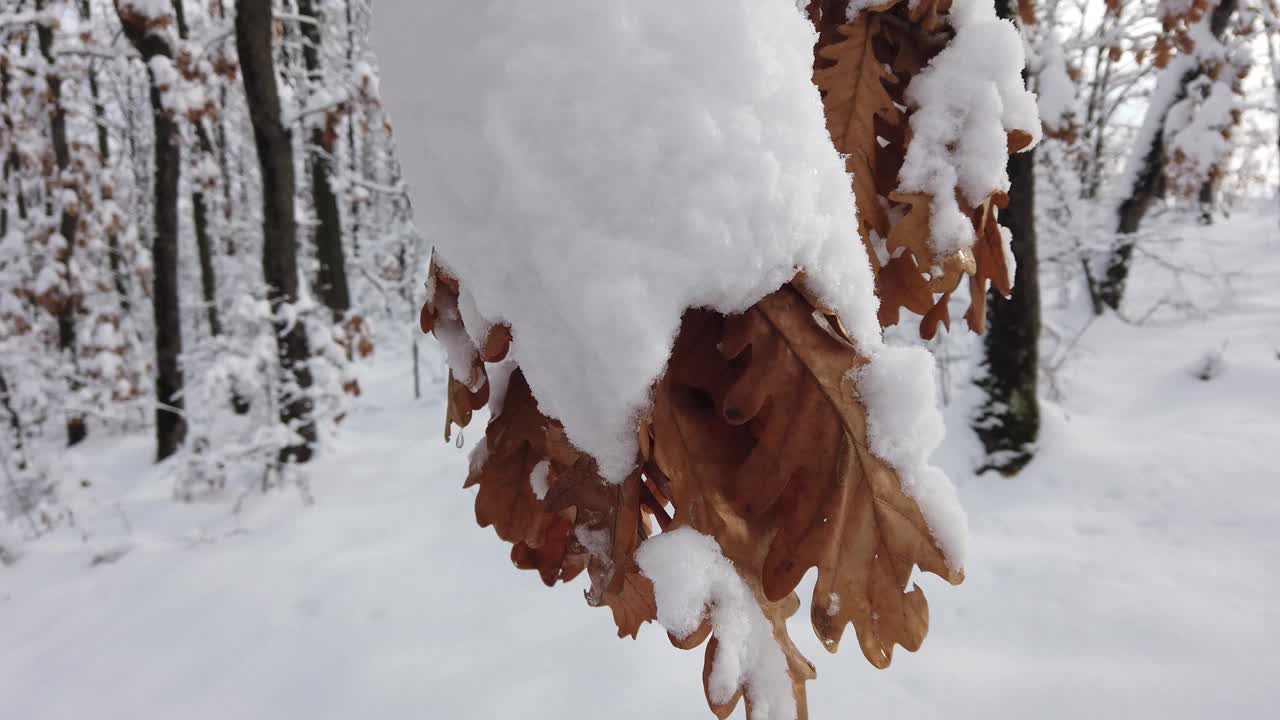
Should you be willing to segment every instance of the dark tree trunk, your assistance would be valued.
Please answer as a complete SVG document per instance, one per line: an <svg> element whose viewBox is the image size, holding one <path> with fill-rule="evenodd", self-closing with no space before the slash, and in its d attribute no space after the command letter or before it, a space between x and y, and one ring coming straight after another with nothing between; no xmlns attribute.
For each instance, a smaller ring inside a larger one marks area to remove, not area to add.
<svg viewBox="0 0 1280 720"><path fill-rule="evenodd" d="M201 282L202 297L205 307L211 335L215 337L222 335L216 292L216 274L213 262L212 238L210 234L208 206L204 192L198 181L194 181L191 196L193 212L193 225L196 238ZM211 156L213 152L213 143L203 122L198 120L195 124L198 151L203 156ZM179 37L184 40L188 39L189 33L183 0L172 0Z"/></svg>
<svg viewBox="0 0 1280 720"><path fill-rule="evenodd" d="M1153 200L1163 197L1166 189L1164 127L1169 108L1186 96L1188 85L1198 76L1205 72L1205 68L1195 67L1184 74L1180 81L1179 90L1172 103L1163 107L1152 107L1147 111L1160 113L1157 128L1150 147L1142 159L1142 163L1130 193L1121 204L1118 213L1117 233L1122 237L1108 259L1104 275L1099 284L1099 296L1107 308L1118 310L1123 299L1135 246L1132 237L1138 230ZM1221 0L1211 13L1210 30L1215 38L1221 38L1237 5L1237 0ZM1096 308L1094 312L1101 313L1101 308Z"/></svg>
<svg viewBox="0 0 1280 720"><path fill-rule="evenodd" d="M61 96L62 78L55 68L47 78L51 109L51 136L58 173L51 189L51 196L56 195L61 206L59 232L65 243L58 253L58 259L64 266L66 281L65 291L57 310L59 349L71 364L70 388L74 396L83 385L80 376L76 337L76 321L80 310L81 300L72 272L72 258L77 244L78 212L60 197L64 189L77 190L75 182L69 177L71 160L66 130L66 115ZM84 417L73 413L66 421L67 443L72 447L87 438L87 427ZM47 24L39 24L37 33L40 51L49 67L55 67L55 59L52 53L53 31ZM37 10L45 10L45 2L41 0L36 3Z"/></svg>
<svg viewBox="0 0 1280 720"><path fill-rule="evenodd" d="M195 230L199 260L202 294L211 336L221 336L222 330L217 302L216 283L216 274L213 262L212 242L209 230L209 216L204 193L196 190L192 193L193 213L193 221Z"/></svg>
<svg viewBox="0 0 1280 720"><path fill-rule="evenodd" d="M282 311L283 305L295 303L298 297L297 252L297 228L294 213L295 184L292 141L289 132L281 124L281 108L271 42L273 11L271 2L245 2L239 4L235 25L236 41L262 176L263 216L263 268L275 324L279 359L287 382L280 399L280 419L298 434L299 441L281 450L280 461L304 463L310 460L316 440L316 431L309 392L312 382L308 362L310 353L303 323L285 323Z"/></svg>
<svg viewBox="0 0 1280 720"><path fill-rule="evenodd" d="M126 35L148 65L150 84L150 101L154 125L155 200L152 257L154 283L152 299L155 328L156 376L156 420L157 460L163 460L175 453L185 440L187 430L182 393L184 382L180 362L182 349L178 270L178 208L181 154L179 129L175 118L164 108L164 98L155 76L151 74L150 63L156 57L172 58L172 50L164 36L150 32L135 18L125 13L120 18Z"/></svg>
<svg viewBox="0 0 1280 720"><path fill-rule="evenodd" d="M12 147L3 148L2 182L0 182L0 238L7 236L9 225L9 209L11 186L12 164L15 154ZM6 137L12 137L13 125L10 116L3 111L7 109L10 92L11 77L7 63L0 63L0 114L0 118L5 126L5 133Z"/></svg>
<svg viewBox="0 0 1280 720"><path fill-rule="evenodd" d="M1214 213L1216 204L1217 186L1216 178L1211 177L1202 183L1199 189L1198 196L1200 215L1199 220L1202 225L1212 225L1214 221Z"/></svg>
<svg viewBox="0 0 1280 720"><path fill-rule="evenodd" d="M314 237L319 265L317 291L325 305L331 309L335 319L341 319L350 308L350 295L346 273L341 231L341 218L336 196L331 185L332 165L331 154L336 144L323 127L318 125L311 133L309 159L312 195L318 223ZM299 14L312 21L299 23L304 40L303 55L309 85L321 80L320 52L322 40L320 27L323 19L317 11L315 0L298 0Z"/></svg>
<svg viewBox="0 0 1280 720"><path fill-rule="evenodd" d="M353 178L360 176L357 164L358 150L356 137L357 105L353 102L349 112L347 127L348 155L348 170ZM352 193L349 210L351 227L350 232L353 255L358 261L360 256L361 210L358 199ZM354 56L356 41L355 15L353 9L353 0L347 0L345 7L347 27L347 61L349 67L355 67Z"/></svg>
<svg viewBox="0 0 1280 720"><path fill-rule="evenodd" d="M9 387L4 375L0 372L0 408L6 410L7 420L13 439L13 458L15 462L15 469L22 471L27 470L27 462L25 448L25 434L21 417L13 406ZM9 462L9 459L0 459L0 462Z"/></svg>
<svg viewBox="0 0 1280 720"><path fill-rule="evenodd" d="M1039 364L1038 345L1041 323L1041 316L1035 219L1035 172L1034 149L1010 156L1007 167L1011 185L1008 207L1000 212L999 220L1011 233L1013 254L1016 260L1015 283L1011 297L1005 300L993 288L988 303L987 331L984 337L983 375L979 381L986 397L975 418L974 427L986 450L986 459L982 470L993 469L1007 475L1015 474L1033 458L1040 427L1040 412L1037 390ZM1016 4L1010 0L1003 0L996 5L1000 17L1013 18L1017 11Z"/></svg>

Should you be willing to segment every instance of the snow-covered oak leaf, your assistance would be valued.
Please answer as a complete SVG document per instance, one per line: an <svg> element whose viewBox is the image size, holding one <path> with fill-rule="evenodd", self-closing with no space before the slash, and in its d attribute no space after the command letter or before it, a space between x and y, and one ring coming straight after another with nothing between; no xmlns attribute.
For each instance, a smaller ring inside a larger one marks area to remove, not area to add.
<svg viewBox="0 0 1280 720"><path fill-rule="evenodd" d="M888 666L895 645L918 649L927 629L927 607L920 591L905 592L914 566L959 583L963 573L949 567L916 502L905 494L898 473L869 450L866 412L856 396L852 374L866 361L836 328L789 285L766 298L742 315L727 317L701 309L687 312L667 373L655 389L652 422L653 469L666 479L675 513L674 526L687 526L714 538L749 586L759 589L761 606L786 601L809 568L819 569L811 616L816 634L834 652L846 625L853 622L865 657L878 667Z"/></svg>
<svg viewBox="0 0 1280 720"><path fill-rule="evenodd" d="M892 200L909 208L906 214L894 227L887 241L887 249L891 255L904 250L881 269L879 292L882 298L880 317L882 325L886 326L898 323L898 308L903 307L922 316L919 333L923 339L932 339L939 323L950 330L949 299L964 276L977 274L978 270L973 253L968 249L957 250L940 259L934 258L928 244L928 231L931 214L931 196L921 193L895 193L889 194ZM933 258L937 265L930 267L919 267L917 258Z"/></svg>
<svg viewBox="0 0 1280 720"><path fill-rule="evenodd" d="M593 584L587 599L594 605L610 606L621 635L635 637L643 623L653 620L655 611L651 583L639 573L632 558L636 547L647 535L647 526L641 521L638 476L620 485L604 483L592 459L569 445L559 424L541 413L521 370L515 369L508 381L500 412L489 421L483 445L477 449L465 487L479 487L475 503L476 522L482 527L492 526L500 538L513 544L511 559L518 568L537 571L546 585L570 581L587 568ZM543 472L545 487L538 488L533 478Z"/></svg>
<svg viewBox="0 0 1280 720"><path fill-rule="evenodd" d="M446 417L444 431L446 441L451 439L452 425L467 428L474 412L488 405L490 389L483 359L469 339L459 307L460 287L458 281L446 272L433 257L430 272L431 297L421 310L419 321L422 332L433 334L449 351L450 364L447 385Z"/></svg>
<svg viewBox="0 0 1280 720"><path fill-rule="evenodd" d="M573 513L543 513L542 518L543 528L537 533L539 537L537 546L523 541L513 545L511 556L514 565L519 569L537 571L545 584L550 587L559 582L570 582L586 568L587 556L583 553L574 551L572 536L573 524Z"/></svg>
<svg viewBox="0 0 1280 720"><path fill-rule="evenodd" d="M915 256L911 253L905 253L893 258L881 268L878 281L881 298L887 297L891 300L880 303L879 318L882 326L895 325L899 320L900 309L904 308L921 315L928 313L935 305L934 296L916 263Z"/></svg>
<svg viewBox="0 0 1280 720"><path fill-rule="evenodd" d="M646 542L636 554L641 571L652 580L657 600L658 621L668 628L672 645L689 651L706 643L702 683L708 706L719 719L728 718L742 699L746 702L748 720L802 720L808 716L804 683L815 678L815 670L792 643L786 631L786 620L797 612L800 604L795 592L776 602L764 597L757 573L749 572L750 558L760 556L764 543L748 544L739 539L729 548L722 541L678 520L665 532Z"/></svg>
<svg viewBox="0 0 1280 720"><path fill-rule="evenodd" d="M870 235L873 231L881 237L887 236L890 229L889 218L879 198L884 194L877 184L878 169L887 153L877 139L877 125L901 126L904 118L886 88L886 84L898 81L875 54L874 40L881 28L879 15L864 13L853 22L836 28L842 41L818 48L814 81L822 94L828 129L837 150L845 156L846 167L851 177L858 210L859 232L872 258L876 256Z"/></svg>
<svg viewBox="0 0 1280 720"><path fill-rule="evenodd" d="M618 636L636 638L642 624L656 620L656 603L652 581L640 573L633 559L628 559L623 572L618 573L619 583L617 588L606 596L606 603L611 610L618 629Z"/></svg>
<svg viewBox="0 0 1280 720"><path fill-rule="evenodd" d="M998 276L999 268L977 268L972 247L982 241L978 223L988 200L1008 189L1003 156L1032 147L1042 131L1033 98L1021 82L1022 51L1013 25L997 20L991 8L975 0L951 2L862 3L851 21L833 29L829 23L846 21L827 2L810 8L821 35L816 51L815 81L821 92L833 143L846 157L859 210L859 231L873 261L881 304L879 318L884 326L898 321L902 307L923 316L920 335L931 338L940 322L949 327L948 300L964 275ZM921 274L921 283L905 276L911 265ZM935 297L924 300L922 281Z"/></svg>
<svg viewBox="0 0 1280 720"><path fill-rule="evenodd" d="M804 718L808 716L807 697L803 683L816 678L816 670L793 643L786 631L786 621L798 611L800 604L798 596L794 592L779 602L760 602L762 613L769 622L774 642L779 646L785 659L795 705L795 718ZM712 682L720 649L720 641L713 636L706 645L704 656L703 685L709 708L721 720L725 720L731 716L739 701L744 701L748 718L754 720L768 716L757 711L757 704L745 686L740 686L728 701L719 703L712 699Z"/></svg>
<svg viewBox="0 0 1280 720"><path fill-rule="evenodd" d="M587 558L587 571L592 583L587 595L588 603L594 606L606 605L611 609L621 637L637 635L640 625L655 618L652 584L640 574L634 560L635 549L650 534L641 509L642 480L638 470L620 484L606 483L600 476L594 461L584 454L571 466L554 466L545 505L548 510L564 512L572 508L575 514L574 537Z"/></svg>
<svg viewBox="0 0 1280 720"><path fill-rule="evenodd" d="M1012 291L1014 271L1008 231L996 221L997 203L1003 198L992 198L974 212L977 218L974 222L978 239L973 248L973 254L976 270L970 277L970 291L971 303L965 316L970 328L979 333L985 332L987 290L989 283L1002 297L1008 297Z"/></svg>
<svg viewBox="0 0 1280 720"><path fill-rule="evenodd" d="M541 414L522 374L518 369L510 379L501 413L494 417L487 427L483 449L479 450L464 487L478 486L475 506L476 520L481 527L493 526L499 537L507 542L540 545L540 534L549 520L540 500L535 494L529 479L535 467L547 459L546 440L547 417Z"/></svg>
<svg viewBox="0 0 1280 720"><path fill-rule="evenodd" d="M752 720L793 720L806 716L804 686L815 673L785 633L802 574L817 569L814 630L832 650L852 622L866 657L884 667L896 646L918 648L927 627L927 607L908 579L914 566L960 580L966 524L943 474L926 461L940 439L929 357L883 345L870 270L898 261L880 282L885 301L935 318L972 264L963 253L938 252L930 237L938 193L918 191L920 208L892 198L914 137L905 90L950 43L950 2L863 2L855 13L838 0L810 3L820 41L786 0L741 7L729 1L646 0L628 5L634 18L618 26L614 12L558 0L529 11L483 0L467 14L507 22L493 43L455 43L442 32L436 45L474 49L437 78L442 106L485 110L432 127L421 154L435 165L423 197L444 264L460 283L436 269L421 325L442 340L453 377L450 418L462 424L488 395L494 415L476 462L483 508L476 516L513 540L512 560L554 582L587 570L589 605L610 607L621 636L656 618L678 647L707 646L704 681L708 703L723 718L742 700ZM507 377L515 366L527 382L530 412L518 413ZM638 138L624 162L601 165L623 135ZM453 9L434 18L459 34L494 24L459 22ZM669 58L672 72L649 86L653 58ZM961 194L958 181L945 188L947 199ZM705 38L727 39L708 54ZM1008 139L1000 128L1000 161Z"/></svg>

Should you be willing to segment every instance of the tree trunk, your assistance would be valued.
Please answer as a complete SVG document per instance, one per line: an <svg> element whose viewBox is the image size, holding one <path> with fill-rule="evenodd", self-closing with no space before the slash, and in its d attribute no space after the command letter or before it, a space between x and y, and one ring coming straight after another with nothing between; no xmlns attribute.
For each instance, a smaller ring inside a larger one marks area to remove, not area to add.
<svg viewBox="0 0 1280 720"><path fill-rule="evenodd" d="M357 162L359 156L356 137L357 105L353 102L347 121L348 161L348 170L353 178L360 177ZM352 245L353 257L358 260L360 256L361 210L359 201L353 192L350 198L350 234ZM353 6L354 0L347 0L345 7L347 28L347 61L349 67L355 67L354 55L356 46L355 16Z"/></svg>
<svg viewBox="0 0 1280 720"><path fill-rule="evenodd" d="M1274 101L1277 108L1280 108L1280 55L1277 51L1276 44L1276 36L1280 31L1280 18L1273 18L1263 28L1267 43L1269 66L1272 70L1273 74ZM1277 112L1277 151L1280 152L1280 112ZM1280 180L1277 184L1277 199L1280 200Z"/></svg>
<svg viewBox="0 0 1280 720"><path fill-rule="evenodd" d="M14 151L11 143L10 147L0 149L3 153L2 165L0 187L0 238L7 237L9 226L9 208L11 187L12 161L14 157ZM10 116L7 112L10 89L11 77L7 63L0 63L0 120L4 121L6 137L12 138L13 126Z"/></svg>
<svg viewBox="0 0 1280 720"><path fill-rule="evenodd" d="M13 406L9 387L2 372L0 372L0 408L3 408L8 416L7 422L13 437L13 458L15 469L22 471L27 470L27 461L25 449L25 434L21 417ZM0 462L9 462L8 458L0 459Z"/></svg>
<svg viewBox="0 0 1280 720"><path fill-rule="evenodd" d="M222 329L217 302L216 283L216 274L213 262L212 242L209 230L209 215L204 193L200 191L193 191L192 196L194 225L199 259L202 295L211 336L216 337L222 335Z"/></svg>
<svg viewBox="0 0 1280 720"><path fill-rule="evenodd" d="M328 137L325 128L318 125L312 130L310 142L310 170L312 195L318 223L315 233L315 240L319 270L317 291L325 305L330 308L336 321L342 319L350 308L350 298L341 233L341 220L337 199L331 185L332 166L331 153L336 144ZM311 20L299 23L304 40L303 55L309 86L319 82L322 74L320 59L322 18L317 11L315 0L298 0L298 10L302 16Z"/></svg>
<svg viewBox="0 0 1280 720"><path fill-rule="evenodd" d="M1120 205L1118 213L1117 232L1122 238L1109 257L1104 275L1099 284L1099 294L1106 307L1118 310L1123 299L1135 246L1132 237L1137 231L1153 200L1164 196L1166 181L1165 173L1166 159L1164 144L1164 127L1169 109L1186 96L1188 86L1197 77L1207 70L1203 67L1195 66L1182 74L1177 92L1168 103L1150 103L1147 113L1157 113L1143 122L1157 122L1150 147L1146 149L1129 194ZM1210 16L1209 29L1215 38L1221 38L1239 0L1220 0Z"/></svg>
<svg viewBox="0 0 1280 720"><path fill-rule="evenodd" d="M1007 169L1011 184L1008 207L1000 212L999 220L1011 233L1013 254L1017 263L1012 296L1006 300L993 289L988 302L987 331L984 337L983 377L978 381L986 396L974 422L974 428L986 450L986 459L981 470L994 469L1006 475L1016 474L1034 457L1040 425L1040 413L1037 390L1039 362L1038 347L1041 319L1035 216L1035 170L1034 149L1010 156ZM1001 0L996 7L1001 18L1016 17L1017 7L1013 0Z"/></svg>
<svg viewBox="0 0 1280 720"><path fill-rule="evenodd" d="M51 195L61 207L59 229L64 244L58 253L58 260L64 265L65 281L64 293L57 311L57 320L60 351L70 363L69 387L73 396L83 387L80 374L77 346L76 320L80 310L81 300L72 271L72 260L77 243L78 211L63 198L63 190L74 190L76 183L69 177L71 161L66 129L66 113L61 96L62 80L59 70L54 69L47 78L49 100L51 107L51 136L58 173L51 189ZM74 413L66 420L67 446L74 446L87 438L87 427L84 417ZM52 68L56 65L52 52L53 32L47 24L39 24L37 31L39 48L47 65ZM44 10L46 3L40 0L36 4L37 10Z"/></svg>
<svg viewBox="0 0 1280 720"><path fill-rule="evenodd" d="M120 19L126 35L147 64L154 131L155 200L152 257L154 283L152 297L155 332L156 374L156 418L157 462L175 453L185 440L187 430L182 393L184 382L180 362L182 350L178 262L179 221L178 208L181 153L179 129L175 117L165 109L163 93L151 68L152 61L157 57L172 58L172 50L164 36L150 32L138 18L124 13Z"/></svg>
<svg viewBox="0 0 1280 720"><path fill-rule="evenodd" d="M239 4L235 24L236 42L262 176L263 218L263 266L276 333L279 360L284 374L289 380L281 392L280 419L298 435L297 441L281 450L280 461L304 463L310 460L317 437L309 392L312 382L308 362L310 354L304 326L301 322L288 323L285 318L284 305L296 303L298 295L297 250L297 228L294 213L294 194L295 184L292 142L289 131L281 125L281 107L271 44L273 11L271 2L245 2Z"/></svg>
<svg viewBox="0 0 1280 720"><path fill-rule="evenodd" d="M193 225L196 238L203 300L211 335L215 337L222 335L222 330L217 302L216 285L216 274L213 262L212 240L210 235L208 206L204 192L197 181L193 179L191 196L193 212ZM202 121L197 120L194 127L197 138L197 149L202 156L213 156L213 144L208 132ZM189 32L182 0L172 0L179 37L183 40L188 40Z"/></svg>

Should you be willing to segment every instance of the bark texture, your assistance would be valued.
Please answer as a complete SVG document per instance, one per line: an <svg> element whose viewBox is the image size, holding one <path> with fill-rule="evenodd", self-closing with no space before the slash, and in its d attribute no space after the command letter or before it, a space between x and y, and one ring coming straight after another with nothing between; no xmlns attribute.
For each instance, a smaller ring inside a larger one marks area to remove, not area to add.
<svg viewBox="0 0 1280 720"><path fill-rule="evenodd" d="M216 337L223 334L217 301L216 286L216 272L213 262L212 240L210 230L210 218L206 196L199 182L193 180L191 196L194 230L196 238L203 301L211 335ZM213 142L202 120L197 120L194 127L196 135L198 152L204 156L213 156ZM187 40L189 33L182 0L172 0L180 39Z"/></svg>
<svg viewBox="0 0 1280 720"><path fill-rule="evenodd" d="M1010 476L1022 469L1033 457L1040 427L1040 411L1037 392L1039 361L1038 346L1041 318L1035 215L1035 172L1034 149L1010 156L1007 168L1011 185L1008 207L1000 213L999 221L1012 234L1012 248L1016 263L1015 281L1011 296L1007 300L992 288L987 308L988 330L984 337L983 377L978 381L987 396L975 419L974 427L986 450L984 469L993 469ZM1000 17L1011 18L1017 13L1016 2L1001 0L996 5Z"/></svg>
<svg viewBox="0 0 1280 720"><path fill-rule="evenodd" d="M152 256L154 283L152 301L155 331L156 375L156 419L157 461L173 455L186 439L187 430L182 393L184 383L180 359L182 352L181 319L179 300L178 251L179 218L178 211L181 154L180 135L176 119L165 106L164 91L149 66L155 57L172 58L172 50L164 36L149 31L137 16L122 12L121 21L126 35L148 65L151 110L154 124L154 237L152 243Z"/></svg>
<svg viewBox="0 0 1280 720"><path fill-rule="evenodd" d="M332 150L335 144L328 136L324 127L318 124L311 132L309 161L311 190L317 221L314 240L319 264L318 293L325 305L331 309L336 319L340 319L349 311L351 303L342 242L341 219L337 198L332 187ZM309 83L315 83L321 79L322 71L320 60L322 18L317 10L315 0L298 0L299 13L313 21L299 23L304 40L303 56Z"/></svg>
<svg viewBox="0 0 1280 720"><path fill-rule="evenodd" d="M297 441L281 450L280 461L304 463L311 459L316 441L316 431L309 392L313 380L308 364L310 354L305 329L301 323L289 323L284 320L283 306L296 303L298 295L297 240L294 199L295 180L291 133L281 124L281 106L271 43L273 10L270 2L247 2L239 5L235 25L236 42L262 177L263 247L263 269L274 319L279 359L285 378L280 397L280 415L282 422L296 433Z"/></svg>
<svg viewBox="0 0 1280 720"><path fill-rule="evenodd" d="M38 45L41 53L48 66L54 69L46 79L50 98L50 130L57 168L57 178L50 189L50 197L61 198L59 233L64 241L63 247L58 250L57 259L63 266L65 285L57 310L57 320L60 351L72 367L68 380L73 398L82 386L77 347L76 321L81 309L81 300L72 271L72 260L77 243L79 220L76 203L68 203L62 196L64 190L76 190L71 177L71 160L66 127L66 113L62 98L62 79L52 52L53 32L50 26L42 23L37 26ZM72 447L87 438L87 426L84 417L74 412L66 420L67 444ZM36 10L45 10L47 4L46 0L37 0Z"/></svg>

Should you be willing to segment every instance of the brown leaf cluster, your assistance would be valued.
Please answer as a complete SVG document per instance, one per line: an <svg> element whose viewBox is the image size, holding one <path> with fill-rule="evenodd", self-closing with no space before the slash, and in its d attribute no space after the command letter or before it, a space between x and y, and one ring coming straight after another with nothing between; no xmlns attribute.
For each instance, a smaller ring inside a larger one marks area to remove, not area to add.
<svg viewBox="0 0 1280 720"><path fill-rule="evenodd" d="M876 667L888 667L896 646L918 650L928 629L928 608L920 589L906 590L914 566L959 583L963 574L948 567L915 502L904 493L895 471L868 450L866 414L853 385L853 372L866 362L832 316L824 315L797 287L789 284L737 317L696 309L687 311L665 375L654 387L652 411L639 425L640 451L634 472L619 486L603 482L593 459L572 447L559 423L543 414L520 368L513 371L465 484L476 489L476 521L513 545L511 559L518 568L536 570L547 585L571 580L585 569L590 579L587 602L611 608L620 636L633 636L657 614L653 586L635 565L634 552L654 531L687 526L714 538L755 595L786 657L801 718L806 717L805 684L816 672L787 636L786 621L801 606L794 590L807 571L817 570L810 622L825 646L834 653L851 623L864 656ZM450 379L448 422L463 425L490 400L486 373L508 353L511 331L500 325L477 354L471 379ZM454 319L458 284L436 266L435 296L422 313L423 329L446 334ZM671 639L675 646L689 650L709 639L711 628L706 623L694 636ZM717 640L711 636L705 655L704 684L711 672ZM730 703L710 706L719 718L729 717L744 689ZM546 494L539 499L531 477L544 471Z"/></svg>
<svg viewBox="0 0 1280 720"><path fill-rule="evenodd" d="M949 299L967 275L972 303L966 316L972 329L982 332L988 279L1006 295L1012 282L1002 255L982 246L999 237L993 207L1003 207L1006 198L993 195L975 207L967 207L957 191L957 198L974 223L974 249L938 257L930 244L930 195L898 191L898 174L911 140L909 113L904 94L909 83L948 42L952 33L945 23L949 0L922 1L912 7L900 0L889 0L860 13L854 21L847 22L844 1L814 1L807 9L818 30L814 80L822 95L828 128L836 148L845 156L859 212L859 235L871 258L881 304L880 320L883 327L898 323L903 308L923 317L918 331L924 339L933 337L940 323L950 328ZM1015 130L1009 134L1009 153L1024 150L1032 138ZM1034 15L1029 3L1025 12Z"/></svg>
<svg viewBox="0 0 1280 720"><path fill-rule="evenodd" d="M588 604L610 607L620 636L635 636L657 613L653 583L638 569L634 552L654 533L686 526L714 539L754 594L786 659L800 719L807 717L805 685L817 673L789 639L785 622L802 605L795 589L807 572L817 572L809 622L824 646L834 653L851 624L861 653L877 668L888 667L896 647L917 650L928 632L928 607L921 590L907 586L916 566L958 584L964 573L948 566L915 501L905 493L896 471L869 450L866 409L858 397L855 372L867 362L834 315L808 295L800 276L740 315L728 316L700 308L686 311L664 376L653 386L651 411L637 422L639 450L632 473L620 485L603 482L593 458L572 446L559 422L543 414L522 370L507 359L514 329L495 325L469 358L453 358L448 385L445 437L487 406L492 413L465 484L476 489L475 518L512 546L511 559L518 568L536 571L547 586L588 574ZM972 250L936 258L929 243L931 196L897 191L897 176L910 140L904 87L951 38L945 21L949 0L925 0L915 5L889 0L848 23L839 0L813 0L806 10L821 32L815 51L815 74L835 147L847 158L860 216L857 232L877 270L882 324L897 322L902 307L923 316L922 335L950 322L947 301L967 277L972 297L968 324L982 328L988 283L1007 295L1010 281L995 215L1005 199L994 195L970 210L975 240ZM458 308L459 281L432 259L430 300L421 311L421 327L456 349L465 330ZM718 641L706 620L697 632L670 642L683 650L705 645L704 688L713 669ZM716 717L727 718L742 698L754 717L747 687L724 704L707 701ZM1011 133L1009 152L1020 150L1030 139Z"/></svg>

